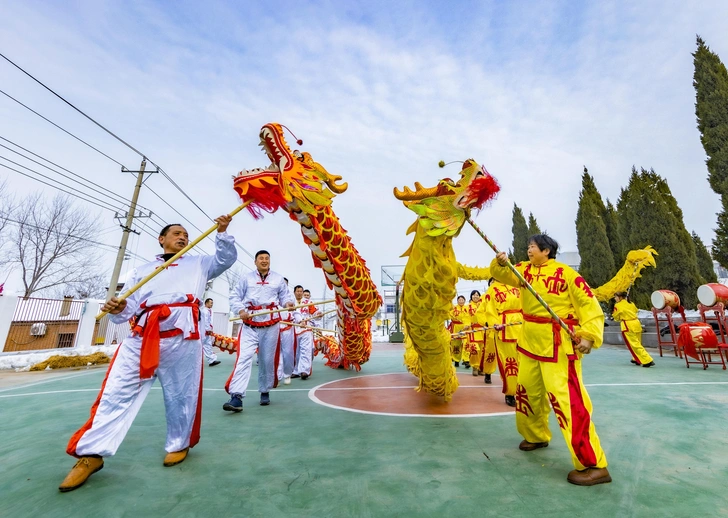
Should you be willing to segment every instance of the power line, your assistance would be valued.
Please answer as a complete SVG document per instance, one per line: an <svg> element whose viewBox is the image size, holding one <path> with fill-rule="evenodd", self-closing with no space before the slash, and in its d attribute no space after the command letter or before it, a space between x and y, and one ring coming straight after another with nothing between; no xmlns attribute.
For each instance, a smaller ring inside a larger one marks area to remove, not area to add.
<svg viewBox="0 0 728 518"><path fill-rule="evenodd" d="M4 164L0 163L0 167L3 167L10 170L18 173L31 179L70 195L92 204L97 206L101 208L112 212L116 212L116 209L111 208L105 205L102 205L96 202L83 197L76 192L68 191L62 189L56 185L49 183L29 175L28 174L11 167Z"/></svg>
<svg viewBox="0 0 728 518"><path fill-rule="evenodd" d="M0 219L20 226L22 225L48 232L54 232L60 235L63 235L75 239L111 249L110 251L116 251L118 247L79 236L68 234L59 230L50 228L46 228L26 222L23 222L6 217L0 217ZM137 254L133 254L140 258L142 257Z"/></svg>
<svg viewBox="0 0 728 518"><path fill-rule="evenodd" d="M56 167L73 175L90 184L103 190L103 193L90 187L85 187L104 195L110 195L115 197L124 204L128 204L132 201L122 196L103 186L88 179L83 176L68 169L30 150L0 135L0 139ZM13 149L2 144L0 146L32 162L69 179L69 177ZM151 210L137 203L137 207L151 212Z"/></svg>
<svg viewBox="0 0 728 518"><path fill-rule="evenodd" d="M143 153L124 140L100 123L81 110L73 104L44 83L4 55L0 52L0 56L20 71L86 118L115 139L156 167L159 172L202 213L211 221L215 220L205 212L161 167ZM5 95L63 131L77 139L121 166L124 167L121 163L82 140L25 105L0 89L0 91ZM248 255L253 258L252 254L236 242L236 246Z"/></svg>
<svg viewBox="0 0 728 518"><path fill-rule="evenodd" d="M122 163L116 160L92 145L68 131L23 103L13 97L1 89L0 88L0 93L1 93L22 106L30 111L48 122L54 126L102 155L121 166L122 167L126 167Z"/></svg>
<svg viewBox="0 0 728 518"><path fill-rule="evenodd" d="M88 115L38 79L8 58L4 54L0 53L0 56L44 88L67 104L90 121L130 149L132 150L143 158L145 158L145 155L101 124ZM152 161L148 159L150 163L156 166Z"/></svg>

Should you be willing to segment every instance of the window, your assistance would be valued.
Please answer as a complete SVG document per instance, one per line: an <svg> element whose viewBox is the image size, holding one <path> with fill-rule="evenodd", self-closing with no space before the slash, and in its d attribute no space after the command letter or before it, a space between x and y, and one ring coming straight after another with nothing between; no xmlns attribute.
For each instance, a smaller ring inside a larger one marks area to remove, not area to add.
<svg viewBox="0 0 728 518"><path fill-rule="evenodd" d="M395 313L395 304L386 304L386 313Z"/></svg>
<svg viewBox="0 0 728 518"><path fill-rule="evenodd" d="M56 348L72 348L74 344L75 333L59 333Z"/></svg>

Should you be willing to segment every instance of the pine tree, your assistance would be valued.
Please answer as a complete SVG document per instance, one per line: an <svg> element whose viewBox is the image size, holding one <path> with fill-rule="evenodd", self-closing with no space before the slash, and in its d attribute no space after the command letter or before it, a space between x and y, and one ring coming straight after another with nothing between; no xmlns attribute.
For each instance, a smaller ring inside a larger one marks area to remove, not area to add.
<svg viewBox="0 0 728 518"><path fill-rule="evenodd" d="M531 212L529 214L528 227L528 231L529 237L534 235L543 234L538 224L536 219Z"/></svg>
<svg viewBox="0 0 728 518"><path fill-rule="evenodd" d="M657 268L645 270L642 278L637 281L631 292L635 304L644 309L651 307L650 295L654 290L665 289L674 291L679 295L684 306L695 309L697 302L696 290L701 283L701 278L698 268L695 246L689 232L685 229L682 213L665 180L652 170L648 171L642 169L639 173L633 168L627 188L621 191L617 206L625 248L629 250L651 245L658 251Z"/></svg>
<svg viewBox="0 0 728 518"><path fill-rule="evenodd" d="M527 250L528 246L529 230L525 218L521 209L514 203L513 214L512 218L513 222L512 226L513 240L512 246L514 259L518 262L526 261L528 259Z"/></svg>
<svg viewBox="0 0 728 518"><path fill-rule="evenodd" d="M624 262L626 254L624 248L620 222L617 211L610 201L607 198L605 218L604 218L607 234L609 241L610 248L612 252L615 269L619 269Z"/></svg>
<svg viewBox="0 0 728 518"><path fill-rule="evenodd" d="M696 257L700 274L704 283L718 283L716 274L713 265L713 261L705 245L699 236L694 232L692 232L692 239L696 249Z"/></svg>
<svg viewBox="0 0 728 518"><path fill-rule="evenodd" d="M595 287L600 286L610 280L616 270L608 236L604 217L606 210L593 179L585 167L582 179L582 190L580 194L576 221L577 245L581 260L579 271L591 286Z"/></svg>
<svg viewBox="0 0 728 518"><path fill-rule="evenodd" d="M708 48L698 35L697 40L697 49L694 55L694 79L693 83L696 93L696 116L702 144L707 156L708 179L712 189L721 196L722 210L718 215L718 226L713 244L713 257L724 267L728 267L728 236L725 223L728 216L728 72L718 56Z"/></svg>

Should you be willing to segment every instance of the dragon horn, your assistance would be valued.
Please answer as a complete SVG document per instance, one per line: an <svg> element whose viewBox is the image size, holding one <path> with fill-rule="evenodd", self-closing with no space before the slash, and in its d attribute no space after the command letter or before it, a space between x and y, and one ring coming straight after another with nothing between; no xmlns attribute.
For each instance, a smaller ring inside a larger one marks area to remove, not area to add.
<svg viewBox="0 0 728 518"><path fill-rule="evenodd" d="M438 191L438 187L424 188L419 182L415 182L415 190L413 191L406 186L404 187L404 191L400 191L398 188L394 187L394 196L398 199L404 201L409 201L420 200L431 197L436 196Z"/></svg>

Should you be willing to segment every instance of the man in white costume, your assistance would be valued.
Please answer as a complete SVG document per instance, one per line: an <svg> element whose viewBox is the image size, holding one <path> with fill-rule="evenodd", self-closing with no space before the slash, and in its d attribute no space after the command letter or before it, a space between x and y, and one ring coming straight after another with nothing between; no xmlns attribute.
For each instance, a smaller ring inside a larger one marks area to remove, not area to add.
<svg viewBox="0 0 728 518"><path fill-rule="evenodd" d="M297 323L300 319L295 311L289 311L282 313L279 331L280 335L280 352L277 377L279 381L282 380L286 386L291 383L291 377L294 367L296 344L294 328L290 323ZM288 286L288 280L284 278L287 288ZM289 296L293 297L290 293L289 288Z"/></svg>
<svg viewBox="0 0 728 518"><path fill-rule="evenodd" d="M258 387L260 394L260 404L266 406L270 404L269 391L277 385L277 365L280 352L279 332L280 312L273 312L265 315L253 316L254 314L284 307L290 308L294 306L289 290L282 276L270 270L270 254L264 250L259 250L255 256L256 269L242 276L230 297L230 311L239 314L244 324L240 326L238 353L234 369L225 386L226 391L232 398L222 406L225 411L239 412L243 411L243 403L251 373L254 353L258 349Z"/></svg>
<svg viewBox="0 0 728 518"><path fill-rule="evenodd" d="M218 359L213 349L213 314L212 310L214 302L212 298L206 299L203 307L201 307L200 314L200 320L204 334L202 338L204 356L210 367L218 365L221 363Z"/></svg>
<svg viewBox="0 0 728 518"><path fill-rule="evenodd" d="M296 363L292 377L305 380L312 374L312 367L314 340L312 331L297 327L296 332L297 351L296 349ZM295 310L300 316L299 320L308 326L314 326L312 317L318 313L315 305L308 305ZM297 286L294 290L294 295L296 298L296 306L310 303L310 292L304 290L301 286ZM307 292L309 297L305 297Z"/></svg>
<svg viewBox="0 0 728 518"><path fill-rule="evenodd" d="M200 298L204 293L207 281L220 275L235 262L237 255L234 238L225 232L232 218L227 215L216 218L218 229L215 255L183 255L125 300L111 298L102 308L111 315L109 320L118 324L133 320L134 327L131 335L121 343L111 361L99 394L91 409L91 417L70 439L66 452L80 459L59 487L63 493L78 488L94 473L103 467L105 457L114 455L131 425L155 379L159 379L163 389L167 427L164 466L179 464L186 458L189 448L198 444L200 433L203 357L199 321ZM180 224L166 225L159 234L159 243L165 252L153 261L136 268L127 283L130 288L188 245L188 234Z"/></svg>

